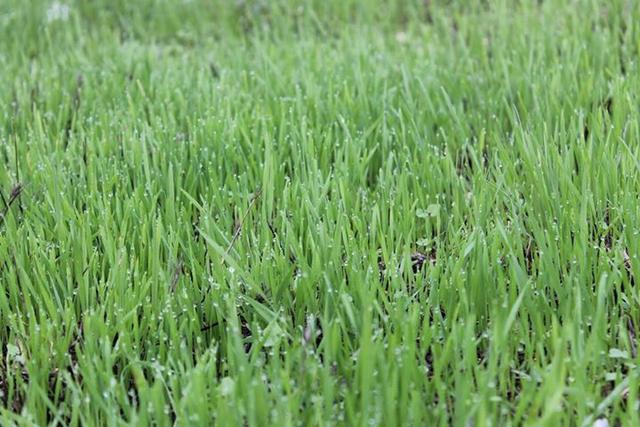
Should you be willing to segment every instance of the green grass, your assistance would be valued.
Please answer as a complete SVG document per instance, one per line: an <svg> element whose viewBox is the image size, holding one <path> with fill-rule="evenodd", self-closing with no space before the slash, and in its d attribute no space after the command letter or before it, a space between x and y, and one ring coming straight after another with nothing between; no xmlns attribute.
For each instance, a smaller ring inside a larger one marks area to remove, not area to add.
<svg viewBox="0 0 640 427"><path fill-rule="evenodd" d="M0 418L3 425L316 425L591 425L598 416L623 425L640 425L637 341L640 330L640 202L640 7L634 0L456 1L391 0L221 1L6 1L0 3Z"/></svg>

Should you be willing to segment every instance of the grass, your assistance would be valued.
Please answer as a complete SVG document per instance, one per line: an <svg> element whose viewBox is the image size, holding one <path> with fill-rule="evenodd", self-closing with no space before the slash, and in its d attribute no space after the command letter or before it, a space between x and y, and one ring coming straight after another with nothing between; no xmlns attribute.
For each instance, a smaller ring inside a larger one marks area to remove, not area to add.
<svg viewBox="0 0 640 427"><path fill-rule="evenodd" d="M343 0L259 1L5 1L0 4L0 290L0 418L5 425L426 425L591 425L599 416L623 425L640 425L638 368L640 209L640 7L632 0L459 1Z"/></svg>

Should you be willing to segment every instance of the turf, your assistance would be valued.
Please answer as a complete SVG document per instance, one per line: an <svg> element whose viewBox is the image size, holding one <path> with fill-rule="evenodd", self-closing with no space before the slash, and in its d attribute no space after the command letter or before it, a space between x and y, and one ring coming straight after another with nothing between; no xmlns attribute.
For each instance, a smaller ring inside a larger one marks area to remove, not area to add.
<svg viewBox="0 0 640 427"><path fill-rule="evenodd" d="M632 0L458 1L423 0L187 1L4 1L0 5L0 413L3 425L390 425L591 425L599 416L623 425L640 425L637 335L640 331L639 253L640 189L640 7Z"/></svg>

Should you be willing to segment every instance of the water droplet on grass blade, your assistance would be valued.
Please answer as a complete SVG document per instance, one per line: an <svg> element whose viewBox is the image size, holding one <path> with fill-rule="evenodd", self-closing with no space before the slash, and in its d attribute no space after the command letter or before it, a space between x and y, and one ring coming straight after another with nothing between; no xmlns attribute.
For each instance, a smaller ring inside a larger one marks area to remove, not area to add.
<svg viewBox="0 0 640 427"><path fill-rule="evenodd" d="M425 218L436 217L439 215L440 209L440 205L438 204L431 204L425 209L417 209L416 212L416 216L419 218Z"/></svg>
<svg viewBox="0 0 640 427"><path fill-rule="evenodd" d="M232 394L235 388L235 382L232 378L228 377L224 377L221 381L219 387L219 391L222 396L228 396Z"/></svg>

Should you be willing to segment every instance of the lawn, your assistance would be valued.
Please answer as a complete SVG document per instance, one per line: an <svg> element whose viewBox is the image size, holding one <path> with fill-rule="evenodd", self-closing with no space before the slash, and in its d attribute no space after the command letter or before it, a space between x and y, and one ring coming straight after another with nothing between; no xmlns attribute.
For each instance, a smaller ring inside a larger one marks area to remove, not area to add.
<svg viewBox="0 0 640 427"><path fill-rule="evenodd" d="M64 0L3 0L0 7L0 425L70 425L387 426L594 425L640 425L640 375L637 348L640 335L640 200L640 6L635 0L430 0Z"/></svg>

